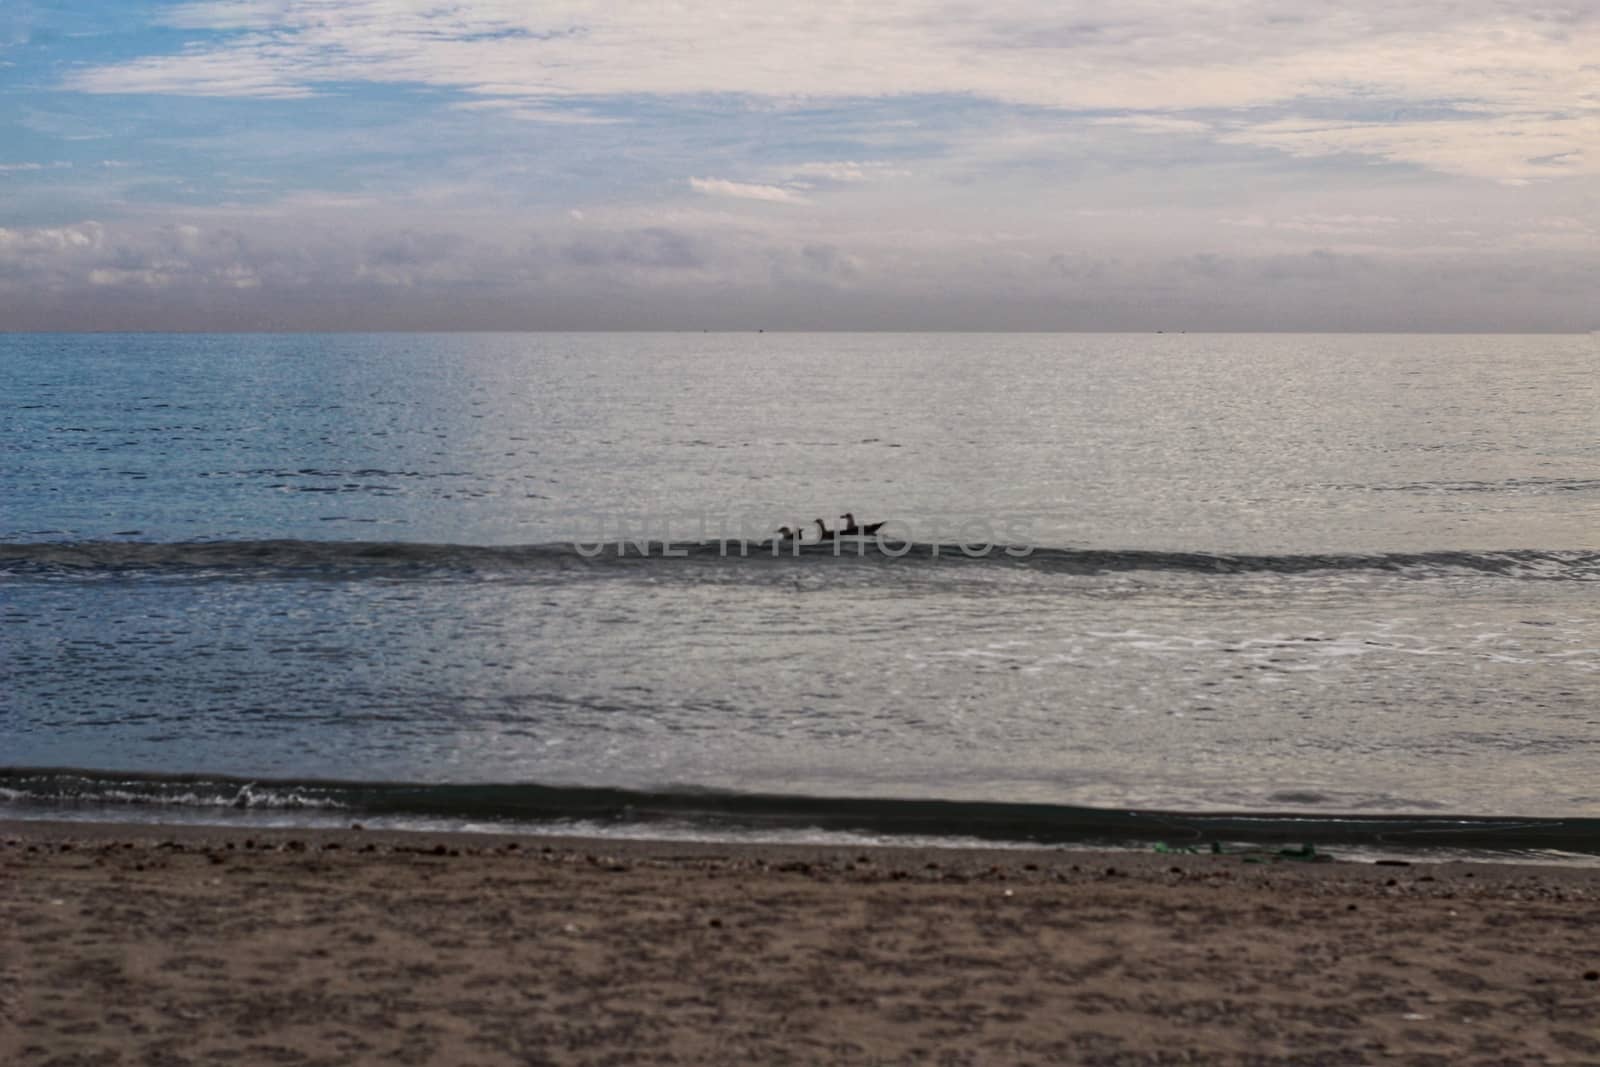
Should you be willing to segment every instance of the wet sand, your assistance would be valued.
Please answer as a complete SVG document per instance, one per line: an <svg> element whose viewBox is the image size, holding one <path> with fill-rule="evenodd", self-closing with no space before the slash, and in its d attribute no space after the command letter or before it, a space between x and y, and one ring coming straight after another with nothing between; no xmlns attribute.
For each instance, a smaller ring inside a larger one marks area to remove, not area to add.
<svg viewBox="0 0 1600 1067"><path fill-rule="evenodd" d="M1600 1063L1600 871L1490 865L1243 863L1238 857L1108 853L809 848L346 831L326 832L0 822L0 1065L719 1063L1466 1064Z"/></svg>

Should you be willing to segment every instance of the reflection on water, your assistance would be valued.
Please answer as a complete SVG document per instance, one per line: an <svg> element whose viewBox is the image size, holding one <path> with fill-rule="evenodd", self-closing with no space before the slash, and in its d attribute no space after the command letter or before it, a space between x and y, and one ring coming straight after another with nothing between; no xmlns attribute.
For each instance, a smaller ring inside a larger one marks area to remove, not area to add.
<svg viewBox="0 0 1600 1067"><path fill-rule="evenodd" d="M1600 550L1595 342L1581 337L657 335L0 337L0 542L0 764L426 781L718 786L824 795L938 797L1185 809L1600 815L1593 772L1600 623L1593 592ZM920 547L902 559L583 559L564 544L602 515L746 516L763 530L849 511L870 519L1027 521L1027 558L969 563Z"/></svg>
<svg viewBox="0 0 1600 1067"><path fill-rule="evenodd" d="M851 511L877 517L1026 516L1038 544L1224 551L1298 552L1600 547L1597 347L1590 337L1222 335L331 335L0 337L0 365L12 416L0 429L0 540L340 538L482 544L541 543L583 535L596 516L635 513L765 517L773 526Z"/></svg>

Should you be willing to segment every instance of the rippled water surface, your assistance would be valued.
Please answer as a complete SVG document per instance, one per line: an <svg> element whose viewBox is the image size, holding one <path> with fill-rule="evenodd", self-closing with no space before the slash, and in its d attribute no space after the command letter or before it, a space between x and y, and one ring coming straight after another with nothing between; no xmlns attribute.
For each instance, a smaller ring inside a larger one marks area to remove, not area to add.
<svg viewBox="0 0 1600 1067"><path fill-rule="evenodd" d="M779 335L0 336L0 765L380 781L720 787L743 791L1204 810L1600 816L1600 345L1591 337ZM893 521L884 544L742 557L712 540L848 512ZM584 548L622 528L651 541L649 551ZM995 545L972 559L954 543Z"/></svg>

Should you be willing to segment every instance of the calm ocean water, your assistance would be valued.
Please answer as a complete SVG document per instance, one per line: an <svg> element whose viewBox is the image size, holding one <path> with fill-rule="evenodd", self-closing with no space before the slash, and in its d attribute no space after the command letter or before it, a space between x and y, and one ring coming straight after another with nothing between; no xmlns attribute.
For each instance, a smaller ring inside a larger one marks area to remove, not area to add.
<svg viewBox="0 0 1600 1067"><path fill-rule="evenodd" d="M894 829L1064 839L1117 813L1160 811L1169 837L1214 812L1301 814L1315 828L1365 821L1437 831L1456 816L1564 827L1563 846L1599 848L1600 616L1600 338L1584 336L634 335L0 335L0 813L270 813L303 821L360 814L466 825L505 819ZM892 522L883 545L742 556L714 540L845 513ZM651 544L617 551L619 530Z"/></svg>

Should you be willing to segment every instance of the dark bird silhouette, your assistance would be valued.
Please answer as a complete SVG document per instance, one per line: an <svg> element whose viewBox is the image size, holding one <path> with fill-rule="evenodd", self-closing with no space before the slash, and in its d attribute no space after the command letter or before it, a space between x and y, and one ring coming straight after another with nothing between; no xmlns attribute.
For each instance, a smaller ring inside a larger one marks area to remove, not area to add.
<svg viewBox="0 0 1600 1067"><path fill-rule="evenodd" d="M845 535L869 535L877 532L885 523L881 522L867 524L863 526L857 524L852 513L846 513L843 517L846 526L839 532Z"/></svg>

